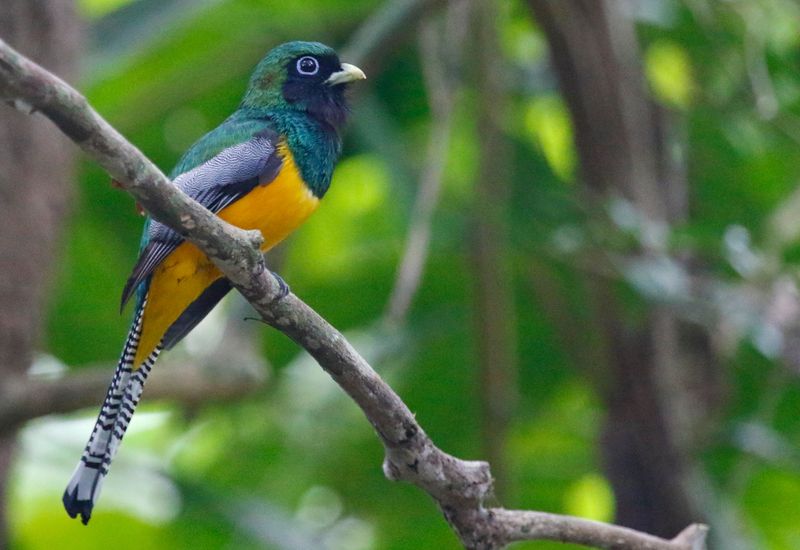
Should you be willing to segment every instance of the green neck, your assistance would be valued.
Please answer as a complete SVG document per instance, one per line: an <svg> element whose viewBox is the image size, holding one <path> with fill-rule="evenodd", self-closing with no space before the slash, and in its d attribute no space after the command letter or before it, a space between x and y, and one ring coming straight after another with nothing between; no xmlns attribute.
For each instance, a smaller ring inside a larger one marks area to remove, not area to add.
<svg viewBox="0 0 800 550"><path fill-rule="evenodd" d="M292 108L274 107L266 110L244 109L246 116L269 119L277 132L286 137L287 144L301 173L303 180L316 197L322 198L329 188L335 164L341 153L342 144L338 131L331 126Z"/></svg>

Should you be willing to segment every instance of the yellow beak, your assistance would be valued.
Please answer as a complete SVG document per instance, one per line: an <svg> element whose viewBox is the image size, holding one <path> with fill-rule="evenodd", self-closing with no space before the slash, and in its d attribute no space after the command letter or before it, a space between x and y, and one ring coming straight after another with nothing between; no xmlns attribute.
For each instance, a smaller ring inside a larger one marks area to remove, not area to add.
<svg viewBox="0 0 800 550"><path fill-rule="evenodd" d="M365 73L357 67L351 64L345 63L341 63L341 70L333 73L330 76L325 82L326 85L332 86L346 83L354 81L366 79Z"/></svg>

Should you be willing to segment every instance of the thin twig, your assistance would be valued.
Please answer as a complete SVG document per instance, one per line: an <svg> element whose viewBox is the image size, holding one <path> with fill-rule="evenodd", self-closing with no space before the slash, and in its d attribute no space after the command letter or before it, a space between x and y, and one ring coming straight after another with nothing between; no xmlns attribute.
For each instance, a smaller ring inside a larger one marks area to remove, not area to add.
<svg viewBox="0 0 800 550"><path fill-rule="evenodd" d="M367 74L372 75L372 70L388 52L394 51L394 46L416 28L416 24L423 16L428 15L434 10L445 5L448 0L398 0L388 3L367 20L355 33L347 45L341 50L341 57L363 68Z"/></svg>
<svg viewBox="0 0 800 550"><path fill-rule="evenodd" d="M385 448L384 472L391 479L409 481L426 491L437 503L467 548L500 548L511 540L522 540L527 525L533 528L532 518L515 516L512 512L483 508L483 502L492 494L492 479L487 462L459 460L438 449L420 427L411 411L344 338L341 334L292 293L279 301L279 284L267 271L258 248L262 240L260 235L230 226L212 214L172 185L156 167L99 116L79 93L37 65L22 56L0 40L0 95L14 104L44 113L92 158L99 163L158 220L177 230L206 254L267 322L304 347L359 406L375 429ZM678 550L701 548L703 532L690 540L666 541L619 527L603 525L600 529L619 534L618 544L601 548L652 548ZM553 538L569 542L575 536L568 526L586 520L563 518L564 523L552 525ZM534 529L530 538L542 537ZM582 537L575 542L588 540Z"/></svg>
<svg viewBox="0 0 800 550"><path fill-rule="evenodd" d="M744 56L747 76L750 84L755 102L755 108L761 118L765 120L771 120L775 118L780 108L775 89L767 64L765 38L763 30L764 24L763 20L765 16L762 12L762 8L748 5L741 5L738 10L745 25L744 50Z"/></svg>
<svg viewBox="0 0 800 550"><path fill-rule="evenodd" d="M505 528L504 534L507 541L521 541L535 538L541 540L567 541L603 549L654 550L668 550L680 547L695 550L702 550L705 546L704 542L708 527L696 524L688 527L672 540L668 541L630 529L589 520L540 512L495 509L489 511Z"/></svg>
<svg viewBox="0 0 800 550"><path fill-rule="evenodd" d="M421 282L429 251L433 216L438 204L450 142L457 91L457 83L453 81L445 61L443 48L445 40L438 21L430 19L422 23L419 42L419 57L422 66L432 121L428 140L426 158L411 215L405 248L397 272L385 315L385 321L390 324L400 324L405 318ZM457 19L461 21L460 29L466 28L467 3L450 5L448 20ZM464 32L455 35L450 52L462 51Z"/></svg>

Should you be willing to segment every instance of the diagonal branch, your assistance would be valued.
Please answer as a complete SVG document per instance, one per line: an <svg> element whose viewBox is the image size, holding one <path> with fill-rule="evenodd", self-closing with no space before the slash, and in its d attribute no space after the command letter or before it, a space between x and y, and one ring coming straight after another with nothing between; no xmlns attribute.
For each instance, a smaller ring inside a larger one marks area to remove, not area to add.
<svg viewBox="0 0 800 550"><path fill-rule="evenodd" d="M378 434L386 450L384 472L390 479L408 481L423 489L435 500L466 547L494 549L516 540L541 539L577 542L603 548L670 550L702 549L705 532L704 528L694 528L691 536L681 535L671 542L616 526L591 523L579 518L483 507L483 503L492 493L492 477L486 462L460 460L439 450L421 428L408 408L337 330L292 293L278 301L279 286L265 266L258 247L262 239L258 232L241 230L225 223L181 192L147 159L97 114L77 91L12 49L0 39L0 96L19 109L44 114L96 161L157 219L179 232L205 252L270 325L283 332L309 352L322 367L359 406Z"/></svg>

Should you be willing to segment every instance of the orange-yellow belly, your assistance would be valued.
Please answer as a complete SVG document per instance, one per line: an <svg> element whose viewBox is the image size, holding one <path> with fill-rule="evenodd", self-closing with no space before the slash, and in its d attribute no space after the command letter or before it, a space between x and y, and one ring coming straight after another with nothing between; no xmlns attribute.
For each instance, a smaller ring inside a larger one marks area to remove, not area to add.
<svg viewBox="0 0 800 550"><path fill-rule="evenodd" d="M138 368L159 343L167 330L187 307L215 280L222 275L216 267L194 244L183 242L155 269L149 286L147 302L143 316L142 333L134 362L134 368ZM312 194L303 181L288 149L283 145L278 149L283 159L283 166L277 177L267 185L257 187L245 196L221 211L219 217L243 229L259 229L265 239L261 249L265 251L277 244L303 223L318 206L319 200Z"/></svg>

